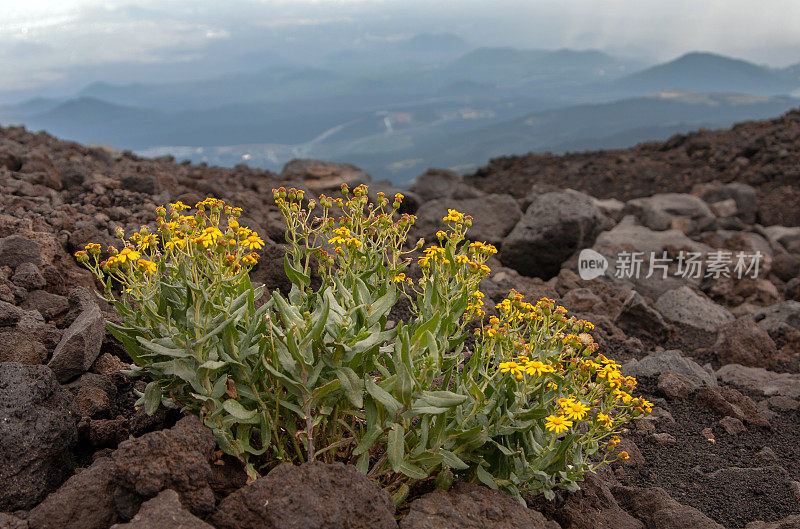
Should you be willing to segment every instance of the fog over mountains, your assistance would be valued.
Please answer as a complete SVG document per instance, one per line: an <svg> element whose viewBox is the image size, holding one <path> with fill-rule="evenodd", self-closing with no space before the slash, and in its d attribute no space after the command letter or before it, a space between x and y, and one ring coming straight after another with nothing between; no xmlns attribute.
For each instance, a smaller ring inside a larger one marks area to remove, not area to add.
<svg viewBox="0 0 800 529"><path fill-rule="evenodd" d="M777 116L800 103L800 64L777 69L718 54L693 52L663 63L652 64L593 50L476 47L452 33L422 33L410 37L332 51L303 63L262 50L248 57L249 68L219 73L211 65L207 76L160 75L163 64L142 68L140 83L118 83L110 65L102 82L91 82L57 97L39 97L0 106L0 124L20 124L72 140L131 150L147 155L173 154L176 158L227 166L241 163L276 170L293 158L314 158L355 163L379 179L389 179L402 186L431 166L470 171L493 157L526 152L618 148L699 128L722 128L738 121ZM209 64L224 62L221 55L208 58Z"/></svg>

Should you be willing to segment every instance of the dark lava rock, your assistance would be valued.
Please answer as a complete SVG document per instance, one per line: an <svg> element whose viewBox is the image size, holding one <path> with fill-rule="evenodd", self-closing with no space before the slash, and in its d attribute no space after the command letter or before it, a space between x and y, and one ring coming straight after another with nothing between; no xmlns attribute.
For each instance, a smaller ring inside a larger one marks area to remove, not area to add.
<svg viewBox="0 0 800 529"><path fill-rule="evenodd" d="M14 274L11 279L13 283L29 291L45 288L46 282L38 268L35 264L28 262L19 264L16 269Z"/></svg>
<svg viewBox="0 0 800 529"><path fill-rule="evenodd" d="M44 290L32 290L27 296L21 305L22 308L29 310L36 310L48 321L53 319L65 313L69 310L69 304L66 297L51 293Z"/></svg>
<svg viewBox="0 0 800 529"><path fill-rule="evenodd" d="M118 520L114 498L114 483L116 468L110 458L104 457L98 459L89 467L77 473L68 480L56 491L51 494L40 504L30 511L28 520L31 529L105 529Z"/></svg>
<svg viewBox="0 0 800 529"><path fill-rule="evenodd" d="M72 397L69 392L59 386L50 369L44 366L28 366L10 362L0 363L0 459L0 510L7 511L31 508L49 492L56 489L72 472L73 464L71 451L77 439L75 419L71 413Z"/></svg>
<svg viewBox="0 0 800 529"><path fill-rule="evenodd" d="M66 331L61 340L54 350L52 358L48 364L60 382L66 382L88 371L99 355L105 333L105 325L104 318L97 304L93 303L84 307L82 312Z"/></svg>
<svg viewBox="0 0 800 529"><path fill-rule="evenodd" d="M747 396L732 388L722 386L715 388L700 388L695 396L695 403L700 406L708 409L720 415L733 417L756 426L766 427L770 427L770 423L762 416L756 404Z"/></svg>
<svg viewBox="0 0 800 529"><path fill-rule="evenodd" d="M16 268L23 263L31 263L39 266L42 262L40 244L27 238L17 235L11 235L10 237L0 238L0 266L8 266L12 268Z"/></svg>
<svg viewBox="0 0 800 529"><path fill-rule="evenodd" d="M720 326L718 330L717 340L713 347L717 360L722 364L740 364L745 366L771 368L776 365L777 348L775 343L766 331L757 325L748 315L734 321Z"/></svg>
<svg viewBox="0 0 800 529"><path fill-rule="evenodd" d="M800 277L800 254L779 253L773 259L771 271L782 280L788 282L795 278Z"/></svg>
<svg viewBox="0 0 800 529"><path fill-rule="evenodd" d="M23 310L12 304L4 301L0 301L0 326L8 326L15 325L21 318L23 314Z"/></svg>
<svg viewBox="0 0 800 529"><path fill-rule="evenodd" d="M12 330L0 332L0 362L15 362L28 365L35 365L43 363L47 357L47 351L44 344L36 340L29 338L25 332Z"/></svg>
<svg viewBox="0 0 800 529"><path fill-rule="evenodd" d="M683 505L672 499L666 491L658 487L641 489L637 488L617 486L612 489L614 496L622 507L645 523L647 529L726 529L695 508Z"/></svg>
<svg viewBox="0 0 800 529"><path fill-rule="evenodd" d="M207 524L184 509L180 501L180 496L174 491L169 489L161 492L154 498L144 503L134 518L128 523L112 525L111 529L214 529L211 525Z"/></svg>
<svg viewBox="0 0 800 529"><path fill-rule="evenodd" d="M545 280L557 275L562 265L575 251L592 246L597 236L606 225L607 219L602 215L589 196L571 190L545 193L537 196L528 208L520 221L503 241L502 245L503 251L500 257L502 263L524 275L541 277Z"/></svg>
<svg viewBox="0 0 800 529"><path fill-rule="evenodd" d="M545 501L541 496L530 502L532 507L540 510L550 518L554 519L565 529L646 529L641 521L635 518L622 509L606 484L598 474L587 474L578 491L566 493L558 493L554 501Z"/></svg>
<svg viewBox="0 0 800 529"><path fill-rule="evenodd" d="M625 301L619 314L615 320L615 324L628 334L643 338L647 338L656 341L662 340L668 336L669 330L669 326L659 312L649 306L643 297L635 291L632 291Z"/></svg>
<svg viewBox="0 0 800 529"><path fill-rule="evenodd" d="M437 491L429 493L411 503L408 514L400 523L400 529L560 529L560 524L546 520L541 513L527 508L507 494L471 484L458 483L449 491Z"/></svg>
<svg viewBox="0 0 800 529"><path fill-rule="evenodd" d="M315 462L297 466L286 464L281 465L265 476L231 494L221 502L216 512L209 520L217 529L308 529L321 528L362 529L389 529L398 527L394 518L395 507L391 496L351 466L339 463L331 465Z"/></svg>
<svg viewBox="0 0 800 529"><path fill-rule="evenodd" d="M114 492L117 510L123 519L130 519L138 510L141 502L155 496L164 489L173 489L180 495L182 503L194 514L204 517L215 508L215 496L209 484L212 474L210 464L217 441L209 428L205 427L194 415L182 419L171 429L151 433L122 442L111 457L116 466L116 488Z"/></svg>
<svg viewBox="0 0 800 529"><path fill-rule="evenodd" d="M673 399L685 399L689 397L691 393L700 387L698 383L681 374L671 371L667 371L659 375L658 380L658 390L667 397Z"/></svg>

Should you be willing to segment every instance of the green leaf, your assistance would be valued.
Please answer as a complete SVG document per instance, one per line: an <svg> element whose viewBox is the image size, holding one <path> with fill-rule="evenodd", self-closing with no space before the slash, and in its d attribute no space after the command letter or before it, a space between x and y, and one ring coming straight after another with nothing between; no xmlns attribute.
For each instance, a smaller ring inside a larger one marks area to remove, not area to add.
<svg viewBox="0 0 800 529"><path fill-rule="evenodd" d="M338 379L334 379L322 386L317 387L313 390L312 395L312 400L316 401L321 399L332 392L338 389L340 385L340 381Z"/></svg>
<svg viewBox="0 0 800 529"><path fill-rule="evenodd" d="M144 348L154 353L175 358L185 358L189 353L184 349L164 346L154 341L148 340L140 336L135 337L139 343L141 343Z"/></svg>
<svg viewBox="0 0 800 529"><path fill-rule="evenodd" d="M211 361L209 360L200 365L199 368L202 368L210 370L214 370L219 369L227 365L227 362L221 361Z"/></svg>
<svg viewBox="0 0 800 529"><path fill-rule="evenodd" d="M231 416L240 421L250 421L256 418L257 414L256 410L247 410L237 401L233 399L229 399L223 402L223 407Z"/></svg>
<svg viewBox="0 0 800 529"><path fill-rule="evenodd" d="M450 408L462 404L467 400L467 396L448 391L423 391L421 396L415 403L419 402L420 404L424 403L432 406Z"/></svg>
<svg viewBox="0 0 800 529"><path fill-rule="evenodd" d="M162 394L160 389L156 382L154 381L147 384L144 394L144 404L145 412L149 415L153 415L157 410L161 403Z"/></svg>
<svg viewBox="0 0 800 529"><path fill-rule="evenodd" d="M356 373L350 367L341 367L336 369L336 375L340 383L340 387L344 390L345 394L350 402L354 407L359 409L363 407L363 383Z"/></svg>
<svg viewBox="0 0 800 529"><path fill-rule="evenodd" d="M494 479L494 477L480 465L476 465L476 476L483 484L492 489L497 490L498 486Z"/></svg>
<svg viewBox="0 0 800 529"><path fill-rule="evenodd" d="M440 452L444 457L443 462L446 465L451 468L462 470L468 469L470 466L453 453L447 450L442 449Z"/></svg>
<svg viewBox="0 0 800 529"><path fill-rule="evenodd" d="M371 376L367 375L364 379L365 387L368 393L385 407L387 411L392 418L398 414L402 407L401 403L396 400L393 396L379 386L372 380Z"/></svg>
<svg viewBox="0 0 800 529"><path fill-rule="evenodd" d="M394 423L390 431L389 430L387 452L388 460L394 472L399 472L403 463L405 451L405 440L404 442L405 431L402 425Z"/></svg>
<svg viewBox="0 0 800 529"><path fill-rule="evenodd" d="M310 277L294 267L290 262L288 253L284 255L284 270L289 280L301 290L304 290L310 283Z"/></svg>
<svg viewBox="0 0 800 529"><path fill-rule="evenodd" d="M377 440L382 434L383 430L379 428L374 428L367 433L361 440L356 447L353 452L354 455L360 455L365 453L369 456L369 451Z"/></svg>
<svg viewBox="0 0 800 529"><path fill-rule="evenodd" d="M426 479L429 475L424 470L417 466L409 462L405 462L400 465L399 470L401 473L413 479L420 480Z"/></svg>

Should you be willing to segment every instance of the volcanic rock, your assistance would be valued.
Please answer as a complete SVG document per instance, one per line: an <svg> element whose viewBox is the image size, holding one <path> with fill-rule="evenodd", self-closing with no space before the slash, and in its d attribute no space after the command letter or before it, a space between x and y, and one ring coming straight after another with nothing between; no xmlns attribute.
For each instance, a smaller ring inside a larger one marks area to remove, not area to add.
<svg viewBox="0 0 800 529"><path fill-rule="evenodd" d="M540 194L528 208L522 218L503 241L502 245L503 251L500 258L504 265L514 269L524 275L541 277L546 280L556 275L561 266L575 251L590 247L594 242L597 235L606 225L607 220L592 202L590 196L571 190Z"/></svg>
<svg viewBox="0 0 800 529"><path fill-rule="evenodd" d="M44 366L29 366L11 362L2 362L0 368L0 459L3 463L0 467L0 510L7 511L31 508L49 492L54 490L72 474L73 465L72 449L77 439L75 419L70 411L72 407L72 396L57 383L51 370Z"/></svg>
<svg viewBox="0 0 800 529"><path fill-rule="evenodd" d="M281 529L335 527L345 529L389 529L398 527L394 517L395 506L389 493L378 487L353 467L339 463L331 465L317 462L296 466L284 463L265 476L233 493L222 501L210 521L216 529Z"/></svg>
<svg viewBox="0 0 800 529"><path fill-rule="evenodd" d="M429 493L411 503L408 514L400 523L400 529L560 529L560 525L552 521L547 521L541 513L526 508L507 494L475 485L458 483L451 491L437 491Z"/></svg>

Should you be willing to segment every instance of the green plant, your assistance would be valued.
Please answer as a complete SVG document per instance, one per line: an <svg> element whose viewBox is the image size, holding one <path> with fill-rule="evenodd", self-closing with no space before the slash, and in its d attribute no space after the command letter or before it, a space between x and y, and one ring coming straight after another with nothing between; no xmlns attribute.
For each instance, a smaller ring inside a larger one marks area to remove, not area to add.
<svg viewBox="0 0 800 529"><path fill-rule="evenodd" d="M440 243L426 248L418 259L418 280L406 276L412 250L403 248L414 216L397 214L403 195L390 200L379 192L376 204L370 203L363 185L337 199L304 200L303 191L277 189L274 198L287 224L284 269L293 286L287 297L276 290L259 306L264 289L252 289L247 274L263 241L236 221L240 211L212 198L198 204L198 214L184 217L182 203L157 210L160 238L143 228L129 240L126 248L100 263L98 245L77 254L106 285L106 294L124 320L120 325L108 324L113 334L122 341L137 366L130 373L151 378L139 403L152 413L161 403L197 415L213 430L223 450L244 460L251 478L280 462L347 461L403 499L415 482L433 479L438 487L447 488L456 475L519 495L524 489L551 495L553 487L575 488L582 475L609 460L620 427L630 418L649 411L650 404L629 394L636 382L619 374L619 366L596 353L588 322L569 317L549 299L531 306L514 292L496 308L497 314L484 324L483 296L477 286L489 272L486 262L496 251L492 246L464 238L473 219L451 210L443 220L447 229L436 233ZM465 347L470 321L481 321L470 356ZM391 321L391 312L402 296L409 316ZM120 300L113 298L113 279L122 286Z"/></svg>

